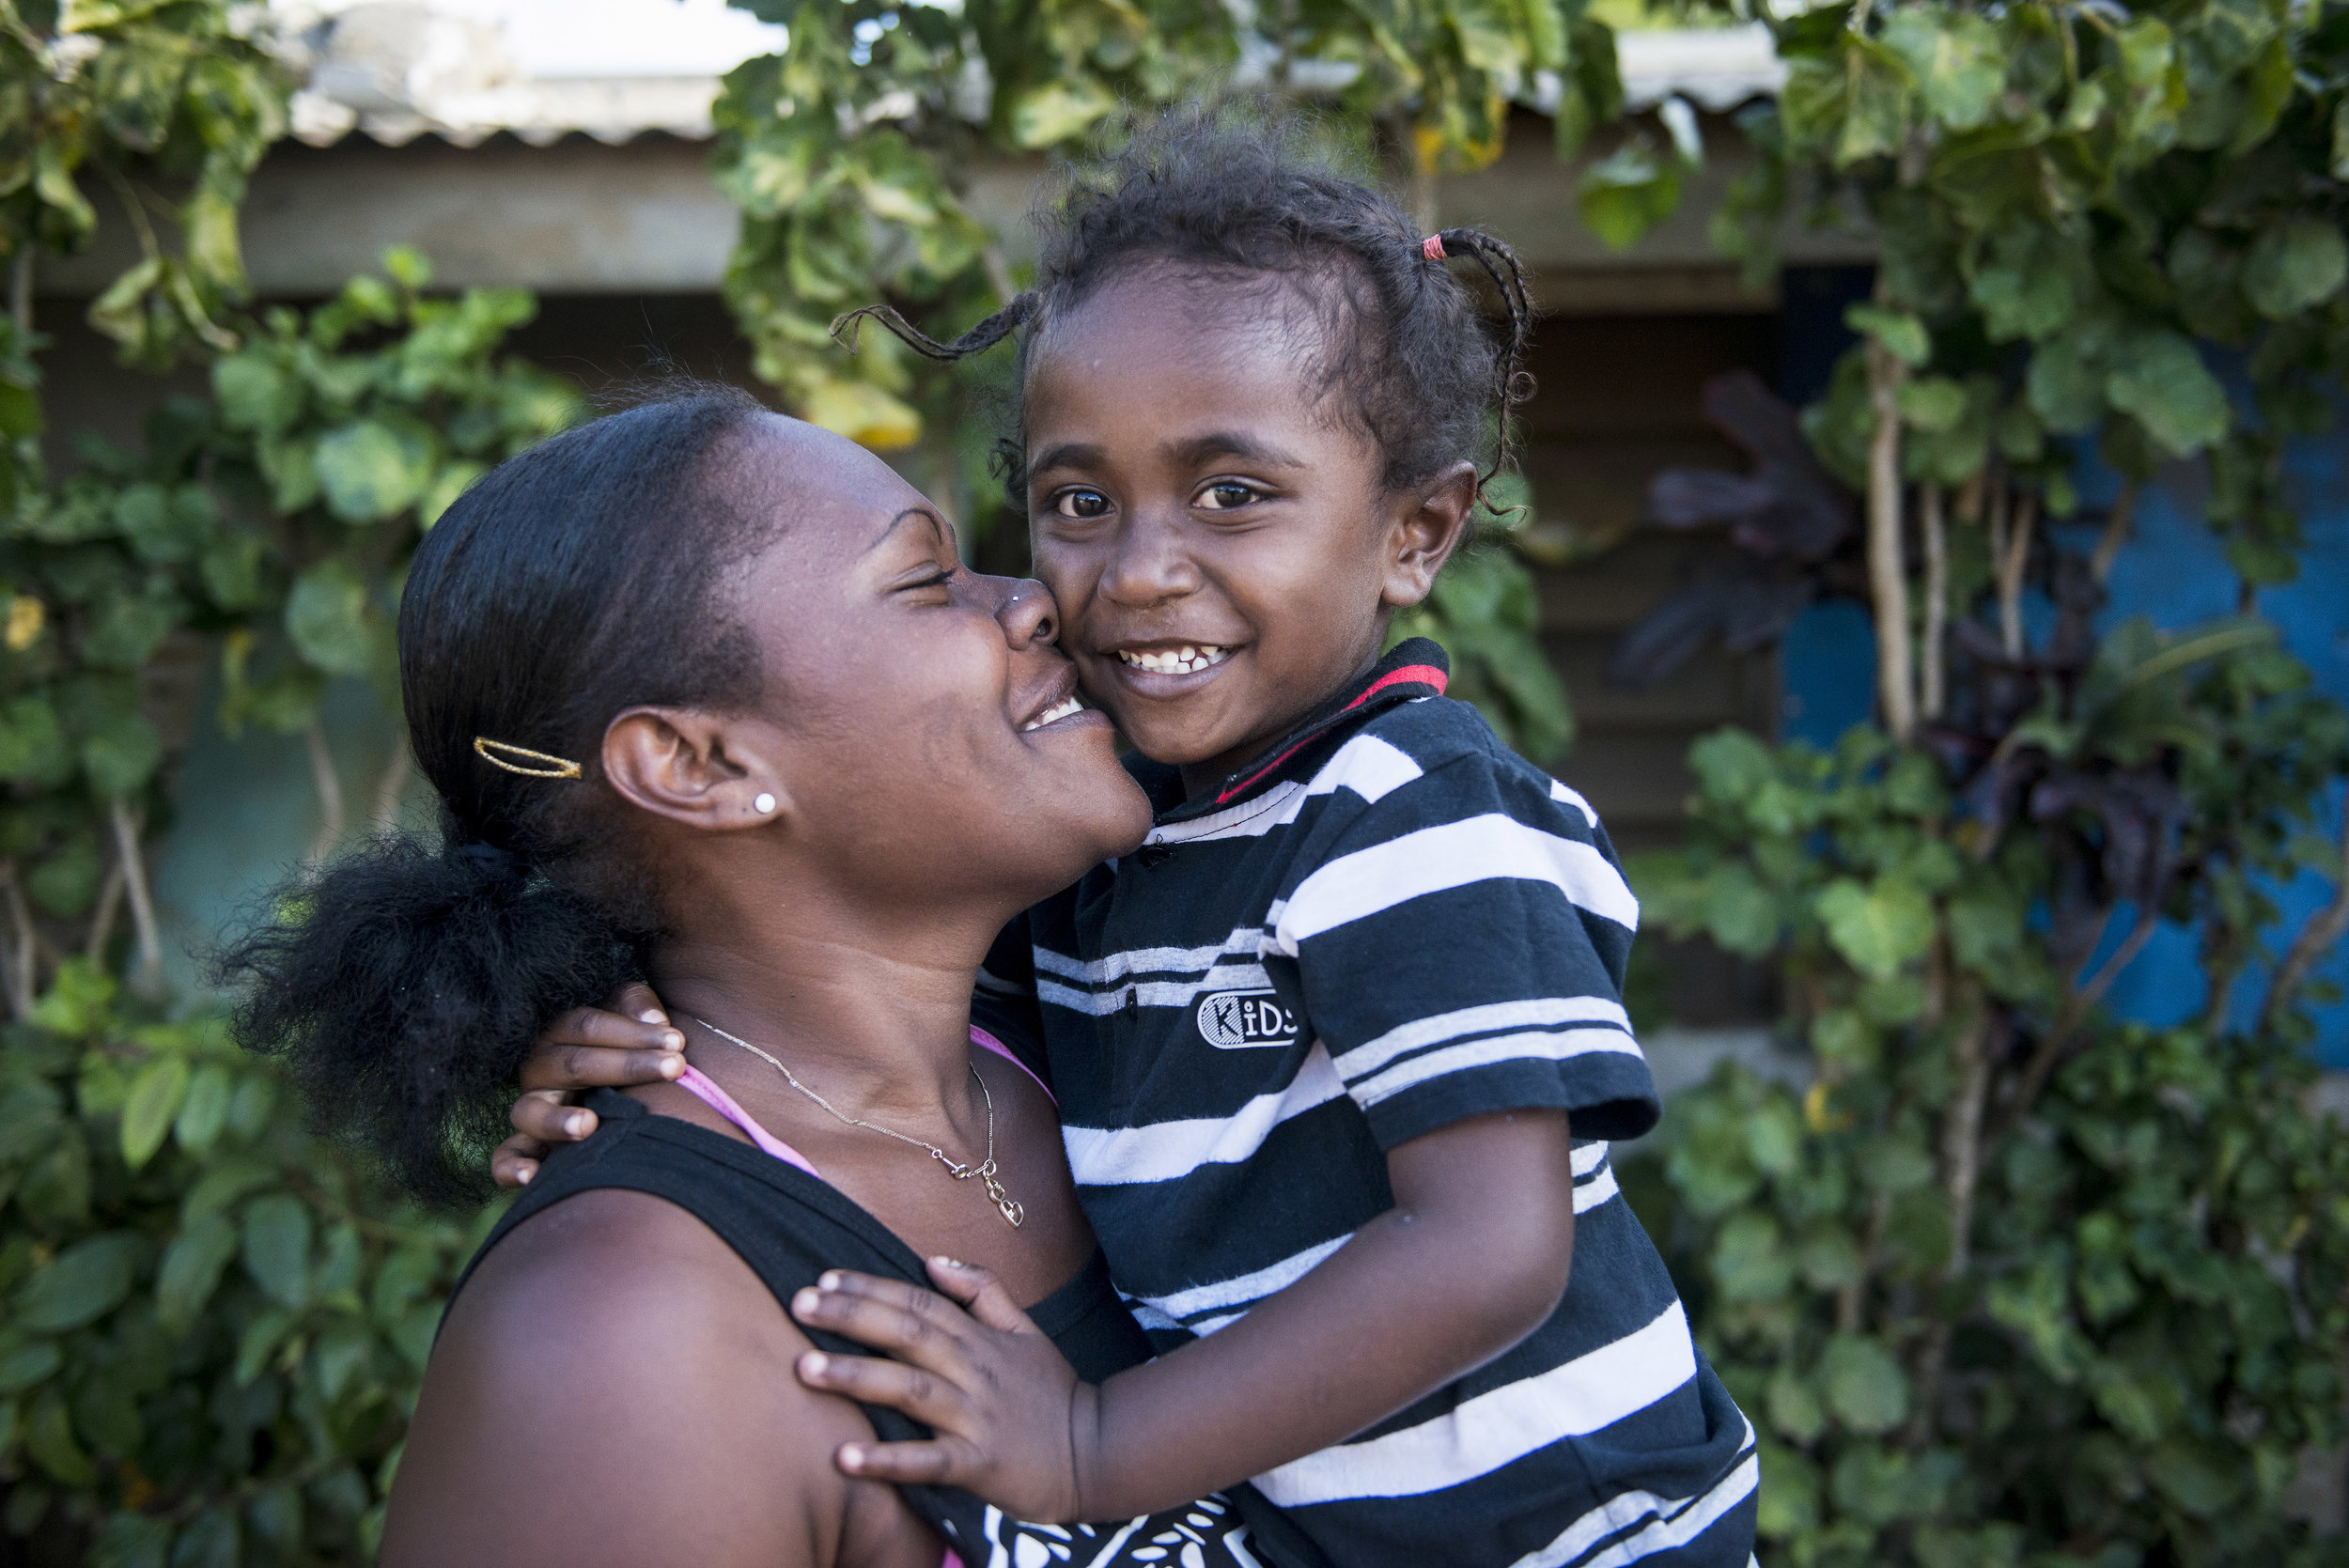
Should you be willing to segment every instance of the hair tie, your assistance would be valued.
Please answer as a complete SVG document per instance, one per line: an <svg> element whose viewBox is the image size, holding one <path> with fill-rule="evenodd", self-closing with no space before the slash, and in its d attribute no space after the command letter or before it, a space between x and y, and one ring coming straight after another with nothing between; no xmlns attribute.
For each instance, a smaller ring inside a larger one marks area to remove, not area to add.
<svg viewBox="0 0 2349 1568"><path fill-rule="evenodd" d="M1432 262L1441 262L1448 258L1440 233L1434 233L1424 238L1421 243L1422 252L1424 258Z"/></svg>
<svg viewBox="0 0 2349 1568"><path fill-rule="evenodd" d="M514 774L532 778L575 780L583 776L581 766L573 761L504 742L476 736L472 747L481 758L492 766ZM509 757L520 758L520 762L506 760Z"/></svg>
<svg viewBox="0 0 2349 1568"><path fill-rule="evenodd" d="M490 881L503 887L518 886L526 879L529 867L525 860L512 851L480 838L454 845L448 851L450 858L463 862Z"/></svg>

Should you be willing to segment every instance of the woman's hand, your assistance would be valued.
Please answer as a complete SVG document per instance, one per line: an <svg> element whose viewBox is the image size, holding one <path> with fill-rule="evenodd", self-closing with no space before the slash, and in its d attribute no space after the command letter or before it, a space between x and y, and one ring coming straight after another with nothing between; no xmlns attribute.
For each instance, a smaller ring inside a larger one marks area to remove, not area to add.
<svg viewBox="0 0 2349 1568"><path fill-rule="evenodd" d="M670 1022L651 988L633 983L609 998L603 1009L578 1008L558 1017L538 1039L520 1076L524 1090L509 1115L516 1131L492 1153L491 1172L500 1187L525 1187L553 1144L584 1140L596 1130L598 1117L576 1103L581 1091L600 1086L623 1087L674 1079L682 1072L684 1037Z"/></svg>
<svg viewBox="0 0 2349 1568"><path fill-rule="evenodd" d="M791 1312L802 1325L831 1330L896 1357L895 1360L806 1352L796 1368L806 1386L900 1410L932 1429L931 1440L842 1445L835 1459L843 1472L861 1479L961 1487L1017 1518L1043 1524L1087 1519L1081 1478L1083 1435L1093 1426L1096 1387L1081 1381L1052 1342L1016 1306L989 1269L932 1258L928 1274L947 1298L900 1282L836 1269L793 1297Z"/></svg>

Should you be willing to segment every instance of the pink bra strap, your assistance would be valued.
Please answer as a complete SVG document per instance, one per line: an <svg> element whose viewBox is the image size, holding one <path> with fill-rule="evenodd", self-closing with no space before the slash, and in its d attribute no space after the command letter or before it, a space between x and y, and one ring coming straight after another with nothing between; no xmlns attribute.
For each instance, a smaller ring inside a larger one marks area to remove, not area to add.
<svg viewBox="0 0 2349 1568"><path fill-rule="evenodd" d="M1057 1108L1057 1100L1050 1087L1021 1060L988 1032L973 1025L969 1032L972 1042L1010 1062L1030 1078L1046 1095L1049 1100Z"/></svg>
<svg viewBox="0 0 2349 1568"><path fill-rule="evenodd" d="M721 1086L689 1063L676 1081L745 1133L759 1149L821 1180L820 1174L813 1164L792 1147L774 1137L750 1116Z"/></svg>

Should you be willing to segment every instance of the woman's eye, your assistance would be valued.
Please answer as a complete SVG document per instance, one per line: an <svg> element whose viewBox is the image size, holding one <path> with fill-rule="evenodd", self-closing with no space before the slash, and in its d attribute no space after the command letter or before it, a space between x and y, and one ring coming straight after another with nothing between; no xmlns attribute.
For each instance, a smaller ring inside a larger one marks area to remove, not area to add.
<svg viewBox="0 0 2349 1568"><path fill-rule="evenodd" d="M1062 491L1052 497L1050 505L1055 515L1077 520L1089 520L1104 516L1110 508L1110 502L1100 492L1081 489Z"/></svg>
<svg viewBox="0 0 2349 1568"><path fill-rule="evenodd" d="M1220 482L1206 487L1200 494L1196 504L1206 509L1233 509L1261 499L1260 493L1254 487L1236 482Z"/></svg>
<svg viewBox="0 0 2349 1568"><path fill-rule="evenodd" d="M907 584L909 590L950 589L954 575L953 570L947 569Z"/></svg>

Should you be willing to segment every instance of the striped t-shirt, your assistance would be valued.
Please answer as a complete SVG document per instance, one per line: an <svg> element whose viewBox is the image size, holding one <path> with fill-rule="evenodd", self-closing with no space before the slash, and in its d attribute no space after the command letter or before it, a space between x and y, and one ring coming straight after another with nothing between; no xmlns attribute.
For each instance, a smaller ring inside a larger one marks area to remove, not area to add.
<svg viewBox="0 0 2349 1568"><path fill-rule="evenodd" d="M1223 1327L1302 1275L1392 1203L1384 1151L1466 1117L1518 1108L1564 1109L1574 1132L1576 1237L1569 1287L1550 1320L1505 1355L1346 1442L1256 1477L1257 1486L1344 1568L1441 1564L1574 1568L1620 1563L1745 1565L1752 1547L1757 1468L1752 1430L1698 1352L1664 1264L1617 1190L1605 1140L1642 1134L1658 1115L1654 1085L1619 999L1638 909L1603 832L1583 800L1508 751L1470 706L1445 699L1442 650L1413 639L1220 792L1183 800L1175 769L1137 760L1133 769L1160 810L1144 846L1030 912L990 956L975 1009L991 1028L1041 1038L1080 1195L1121 1291L1161 1352Z"/></svg>

